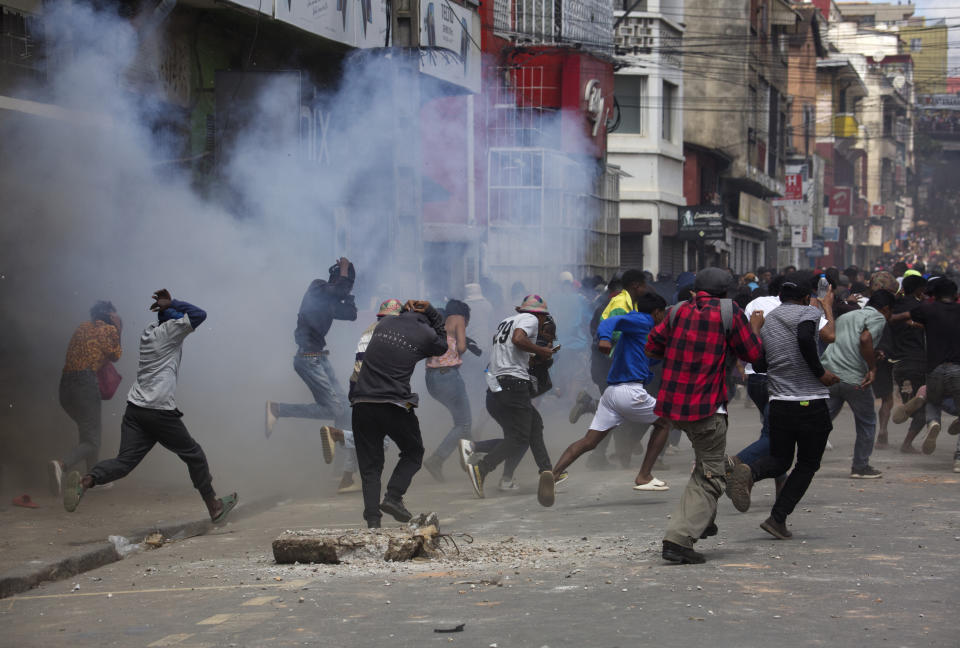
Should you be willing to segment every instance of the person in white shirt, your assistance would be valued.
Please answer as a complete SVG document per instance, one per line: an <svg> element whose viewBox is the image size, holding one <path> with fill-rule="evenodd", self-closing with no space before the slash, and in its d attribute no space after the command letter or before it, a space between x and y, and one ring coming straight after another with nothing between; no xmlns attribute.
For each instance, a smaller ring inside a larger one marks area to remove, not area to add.
<svg viewBox="0 0 960 648"><path fill-rule="evenodd" d="M486 394L486 409L503 430L504 439L479 461L467 466L472 485L478 497L484 497L483 486L484 478L500 464L509 458L522 455L529 446L540 472L538 499L545 506L553 505L554 498L554 480L551 461L544 443L542 418L532 403L533 387L529 370L530 358L535 355L547 360L553 356L554 348L536 345L538 331L549 315L546 302L539 295L527 295L517 309L517 314L500 322L493 337L488 372L488 390Z"/></svg>
<svg viewBox="0 0 960 648"><path fill-rule="evenodd" d="M69 512L74 512L86 490L112 482L128 475L157 443L176 454L187 465L192 482L206 504L210 518L214 523L222 521L238 502L237 492L218 499L212 485L212 478L204 451L192 437L182 421L182 412L178 409L174 398L182 353L182 343L206 318L206 312L192 304L172 299L166 288L155 292L150 310L157 313L157 322L151 324L141 333L137 377L128 394L127 405L121 426L121 442L117 457L99 462L83 477L75 470L68 475L63 495L64 508Z"/></svg>

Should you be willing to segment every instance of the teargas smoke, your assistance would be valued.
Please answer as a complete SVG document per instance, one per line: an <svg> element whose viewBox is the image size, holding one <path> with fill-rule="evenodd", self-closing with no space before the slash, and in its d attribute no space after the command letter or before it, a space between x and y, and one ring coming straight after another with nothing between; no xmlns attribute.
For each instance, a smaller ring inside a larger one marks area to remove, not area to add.
<svg viewBox="0 0 960 648"><path fill-rule="evenodd" d="M279 490L297 485L297 477L315 485L318 471L317 421L285 422L283 432L268 443L263 438L264 399L310 402L310 395L292 370L293 335L299 301L312 278L324 278L335 258L346 254L357 267L358 322L335 322L328 339L331 358L345 385L358 336L374 317L370 305L388 297L415 298L428 290L423 275L464 263L462 258L425 257L412 241L420 216L390 217L410 187L395 186L397 150L410 140L405 118L418 118L427 84L408 84L390 56L347 55L337 88L316 89L298 73L224 72L217 76L216 180L200 189L181 157L185 116L170 115L149 80L159 78L154 40L163 36L163 28L141 33L129 21L80 3L48 3L49 62L48 94L36 100L62 107L49 115L4 116L0 123L0 188L5 210L0 225L3 423L5 452L23 472L6 479L28 481L45 461L75 442L76 429L57 404L57 386L67 340L96 299L111 299L124 321L124 355L117 367L125 378L114 400L104 403L101 457L116 451L125 393L136 373L138 333L152 320L149 295L160 287L207 310L210 316L200 332L186 343L177 399L190 427L212 458L220 484L232 473ZM526 268L575 266L576 259L549 258L556 253L579 254L583 251L529 239L531 244L511 252ZM169 478L182 485L182 467L173 455L153 453L132 479ZM555 222L575 242L573 205L537 204L539 223ZM423 428L427 437L444 435L448 424L447 412L427 403ZM419 151L412 147L408 167L419 174L423 155L440 168L449 152L440 147ZM443 141L444 129L464 129L460 120L431 122L432 141ZM549 178L574 190L577 174ZM559 138L559 112L543 131ZM521 214L532 203L517 203L512 214ZM528 174L524 180L532 191L538 178ZM464 297L450 290L430 297ZM543 140L541 148L560 146Z"/></svg>

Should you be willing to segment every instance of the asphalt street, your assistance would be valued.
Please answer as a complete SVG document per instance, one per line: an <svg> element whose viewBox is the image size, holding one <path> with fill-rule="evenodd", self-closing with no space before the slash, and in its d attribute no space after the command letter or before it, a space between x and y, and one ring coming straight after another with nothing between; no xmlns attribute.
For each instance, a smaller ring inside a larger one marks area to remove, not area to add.
<svg viewBox="0 0 960 648"><path fill-rule="evenodd" d="M439 512L443 531L453 536L442 560L401 563L361 561L338 565L276 565L269 550L272 539L287 529L351 527L360 525L360 496L299 495L259 514L244 516L205 535L136 553L119 562L0 601L0 645L5 646L365 646L455 645L484 647L718 646L957 646L960 532L960 475L951 472L954 437L943 436L935 455L904 456L893 450L875 451L873 464L885 471L881 480L850 480L848 471L854 436L852 418L844 411L831 438L834 445L804 501L790 520L794 539L778 542L758 528L773 501L773 482L758 483L750 512L738 514L726 498L721 499L718 537L697 544L709 562L694 567L664 564L659 554L661 536L688 476L693 455L686 441L658 475L672 486L668 492L635 494L631 489L633 471L590 472L580 460L552 508L540 508L535 499L535 470L528 458L518 472L523 488L518 493L498 493L492 483L486 500L477 500L453 459L446 465L447 483L438 484L422 471L407 498L410 509ZM738 450L758 434L757 413L738 404L732 405L729 450ZM573 432L568 424L550 447L556 457ZM891 425L891 441L899 441L904 428Z"/></svg>

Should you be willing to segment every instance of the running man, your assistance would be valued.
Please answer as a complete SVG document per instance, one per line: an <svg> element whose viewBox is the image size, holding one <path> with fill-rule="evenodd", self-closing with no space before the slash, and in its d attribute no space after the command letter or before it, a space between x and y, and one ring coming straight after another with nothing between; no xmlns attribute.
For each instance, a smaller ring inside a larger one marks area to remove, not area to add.
<svg viewBox="0 0 960 648"><path fill-rule="evenodd" d="M336 428L344 429L349 421L348 401L337 379L326 348L326 337L334 320L356 321L357 311L351 292L355 277L354 267L346 257L341 257L331 269L328 282L317 278L311 283L302 300L294 336L299 349L293 360L294 369L311 391L315 401L311 404L288 404L266 401L266 413L265 434L268 439L271 435L277 419L286 417L314 419L332 419Z"/></svg>
<svg viewBox="0 0 960 648"><path fill-rule="evenodd" d="M113 482L129 474L157 443L178 455L187 465L192 482L206 504L209 516L214 523L221 522L238 502L237 492L218 499L213 488L208 462L202 448L191 436L181 420L183 414L177 407L174 399L184 339L206 320L206 312L184 301L173 300L166 288L155 292L150 310L157 313L158 321L149 325L140 336L140 352L137 378L128 393L127 406L121 425L121 441L118 457L98 462L85 476L74 470L66 478L63 495L64 508L70 513L76 510L80 500L87 490Z"/></svg>
<svg viewBox="0 0 960 648"><path fill-rule="evenodd" d="M664 318L667 301L652 291L639 296L635 302L636 311L608 318L599 324L597 335L599 341L598 350L610 353L613 335L619 332L620 338L613 352L613 360L607 379L608 386L603 392L595 415L585 436L572 444L565 450L553 468L554 475L562 475L569 466L584 453L594 449L609 432L625 420L643 425L654 425L640 471L635 480L634 491L668 491L666 483L655 478L650 471L664 447L670 430L670 421L653 413L657 401L644 390L644 383L652 378L650 363L644 351L649 332Z"/></svg>
<svg viewBox="0 0 960 648"><path fill-rule="evenodd" d="M517 314L501 321L492 340L493 344L488 372L488 389L486 393L486 409L503 430L504 438L480 460L466 467L477 497L484 498L484 478L501 463L511 458L519 459L529 446L539 470L538 500L545 506L553 505L554 498L554 476L550 459L543 438L543 421L532 401L532 384L529 367L532 354L546 360L553 356L553 347L536 345L539 329L549 317L547 303L538 295L528 295L516 309ZM505 475L503 479L512 479L512 475Z"/></svg>

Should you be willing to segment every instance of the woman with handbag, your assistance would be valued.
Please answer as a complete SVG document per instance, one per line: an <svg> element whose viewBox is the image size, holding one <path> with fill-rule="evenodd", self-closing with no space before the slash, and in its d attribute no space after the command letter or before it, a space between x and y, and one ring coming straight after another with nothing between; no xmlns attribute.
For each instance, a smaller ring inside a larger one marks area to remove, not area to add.
<svg viewBox="0 0 960 648"><path fill-rule="evenodd" d="M120 340L122 322L111 301L98 301L90 310L90 321L83 322L75 330L68 346L59 388L60 405L77 425L80 443L62 460L50 460L49 469L51 493L60 495L63 471L85 461L87 470L97 463L101 437L101 400L110 400L121 380L112 363L120 358L122 351Z"/></svg>

